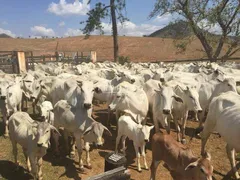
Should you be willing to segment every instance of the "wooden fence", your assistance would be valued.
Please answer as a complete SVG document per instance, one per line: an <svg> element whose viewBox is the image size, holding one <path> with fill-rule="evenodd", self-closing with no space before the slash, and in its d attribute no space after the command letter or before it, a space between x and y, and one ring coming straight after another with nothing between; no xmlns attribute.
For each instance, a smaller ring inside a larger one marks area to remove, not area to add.
<svg viewBox="0 0 240 180"><path fill-rule="evenodd" d="M0 70L1 70L6 73L18 73L17 62L16 64L17 58L17 56L15 52L11 51L0 51Z"/></svg>

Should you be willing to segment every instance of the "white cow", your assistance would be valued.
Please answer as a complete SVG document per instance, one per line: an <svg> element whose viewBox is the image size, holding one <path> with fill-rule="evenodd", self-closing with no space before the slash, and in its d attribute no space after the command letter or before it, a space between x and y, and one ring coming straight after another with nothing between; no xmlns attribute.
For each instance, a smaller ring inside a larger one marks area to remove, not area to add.
<svg viewBox="0 0 240 180"><path fill-rule="evenodd" d="M161 123L162 127L166 128L167 132L170 133L170 118L166 118L171 114L173 103L174 100L178 102L184 103L183 102L183 101L179 96L175 94L173 87L172 87L165 85L161 85L159 82L159 88L154 90L156 91L156 94L154 96L152 109L153 115L153 120L155 128L155 131L158 132L160 131L159 126L159 122Z"/></svg>
<svg viewBox="0 0 240 180"><path fill-rule="evenodd" d="M54 109L54 126L58 128L62 127L70 133L72 133L75 138L79 157L79 165L81 170L83 170L83 164L81 156L82 154L82 150L81 139L85 136L90 133L90 135L88 135L92 137L92 141L97 143L95 144L101 145L103 144L102 139L102 135L104 130L105 130L111 135L110 131L104 126L101 124L93 120L88 114L87 109L83 107L85 97L83 97L87 94L80 92L82 91L80 87L77 87L70 98L68 104L66 100L61 100L56 103ZM87 155L87 166L91 168L89 152L89 147L88 142L85 142L85 147ZM58 145L58 138L59 137L55 136L56 148ZM71 152L72 155L76 152ZM74 149L72 146L72 150Z"/></svg>
<svg viewBox="0 0 240 180"><path fill-rule="evenodd" d="M235 79L228 78L222 81L217 80L213 80L208 82L202 83L202 84L199 90L199 101L201 106L203 110L203 112L199 114L199 127L201 127L203 123L203 119L206 112L208 108L209 104L213 98L224 92L230 91L237 92L236 87L236 82L233 80Z"/></svg>
<svg viewBox="0 0 240 180"><path fill-rule="evenodd" d="M133 143L137 159L137 163L138 171L141 172L140 158L139 147L141 150L141 155L142 155L144 159L144 163L145 169L148 169L148 166L146 161L145 152L145 145L149 140L150 133L151 129L155 126L149 126L137 124L134 120L129 114L125 114L120 117L118 121L118 132L116 140L116 145L115 150L116 154L118 152L118 148L119 142L122 136L122 142L124 154L126 149L125 145L125 141L127 137L131 140L133 141Z"/></svg>
<svg viewBox="0 0 240 180"><path fill-rule="evenodd" d="M15 83L15 84L8 86L7 91L6 100L6 102L7 112L9 116L11 112L12 113L17 112L17 108L18 108L20 112L21 110L22 98L23 92L21 88L21 84L19 83Z"/></svg>
<svg viewBox="0 0 240 180"><path fill-rule="evenodd" d="M175 101L173 103L172 109L172 113L173 117L177 132L177 140L180 141L181 139L182 143L185 143L186 142L185 135L185 130L187 122L188 115L189 111L193 111L194 113L198 113L202 112L202 109L199 102L199 95L197 91L196 87L191 87L187 86L185 87L181 85L177 85L174 89L174 92L184 101L181 103L179 103ZM180 138L180 136L179 131L180 133L180 129L178 126L178 120L181 120L182 118L181 128L182 138Z"/></svg>
<svg viewBox="0 0 240 180"><path fill-rule="evenodd" d="M8 136L8 124L7 115L8 117L6 103L7 89L10 84L10 82L5 80L6 79L1 79L0 82L0 107L3 118L4 126L5 126L4 130L5 128L4 132L4 136Z"/></svg>
<svg viewBox="0 0 240 180"><path fill-rule="evenodd" d="M118 85L114 90L114 95L113 100L109 106L110 110L116 110L117 120L119 116L119 112L122 112L130 114L136 123L140 124L145 124L146 122L146 118L148 111L148 99L146 94L142 88L138 88L138 87L132 84L125 82L123 82Z"/></svg>
<svg viewBox="0 0 240 180"><path fill-rule="evenodd" d="M17 157L17 144L20 144L22 146L25 157L27 161L27 167L28 169L36 179L42 179L42 158L46 153L46 151L49 146L50 134L50 130L52 129L56 131L57 131L56 128L49 124L45 122L41 122L41 123L34 121L27 113L23 112L16 112L10 117L9 122L9 131L10 139L12 144L14 159L16 164L18 164Z"/></svg>
<svg viewBox="0 0 240 180"><path fill-rule="evenodd" d="M205 122L203 131L201 135L202 140L202 144L201 153L203 154L205 151L205 146L207 142L208 139L213 131L217 131L227 143L227 147L226 148L228 157L236 179L239 179L240 177L237 171L235 159L235 152L240 152L240 113L239 115L240 109L240 96L235 92L228 91L230 92L223 93L213 99L209 106L209 111L207 115L206 122Z"/></svg>

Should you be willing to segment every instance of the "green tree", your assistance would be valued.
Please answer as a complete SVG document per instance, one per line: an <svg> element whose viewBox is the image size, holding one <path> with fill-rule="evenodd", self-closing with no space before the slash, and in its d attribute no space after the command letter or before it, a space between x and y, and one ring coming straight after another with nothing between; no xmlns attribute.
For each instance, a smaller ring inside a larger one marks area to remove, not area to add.
<svg viewBox="0 0 240 180"><path fill-rule="evenodd" d="M102 23L102 20L107 18L109 17L111 18L112 26L113 43L114 47L114 61L118 60L119 53L118 42L118 37L117 20L118 20L122 23L127 20L123 14L123 10L125 9L126 5L125 0L110 0L109 5L106 5L100 2L99 2L95 4L95 8L91 9L87 14L89 18L85 21L79 23L81 24L85 23L85 27L82 29L83 33L87 36L89 36L91 32L95 30L99 30L100 34L104 34ZM89 2L90 4L91 0L89 0L88 4ZM110 13L109 11L110 8Z"/></svg>
<svg viewBox="0 0 240 180"><path fill-rule="evenodd" d="M173 14L177 14L187 22L191 30L196 36L200 41L207 56L211 61L216 61L217 58L227 59L229 57L233 55L240 50L240 11L240 0L176 0L156 0L155 6L153 10L150 14L150 18L154 17L158 15L163 15L168 13ZM214 35L208 31L214 26L219 26L221 31L220 34ZM223 48L226 44L227 50L223 53Z"/></svg>

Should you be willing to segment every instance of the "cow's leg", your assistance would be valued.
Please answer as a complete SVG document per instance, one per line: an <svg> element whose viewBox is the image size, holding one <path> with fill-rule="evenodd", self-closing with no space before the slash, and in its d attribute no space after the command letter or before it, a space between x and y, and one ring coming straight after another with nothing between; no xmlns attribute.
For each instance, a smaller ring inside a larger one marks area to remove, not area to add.
<svg viewBox="0 0 240 180"><path fill-rule="evenodd" d="M125 156L126 154L126 140L127 136L123 135L122 138L122 151Z"/></svg>
<svg viewBox="0 0 240 180"><path fill-rule="evenodd" d="M52 136L55 143L54 142L55 146L55 153L58 157L60 155L59 146L59 134L57 133L52 133ZM57 127L57 129L58 129L58 128Z"/></svg>
<svg viewBox="0 0 240 180"><path fill-rule="evenodd" d="M170 128L171 124L171 121L170 117L166 116L167 117L163 117L165 118L165 122L167 123L166 128L167 133L170 134L171 126Z"/></svg>
<svg viewBox="0 0 240 180"><path fill-rule="evenodd" d="M141 147L141 153L143 157L144 162L144 166L147 171L149 169L147 164L145 150L145 142Z"/></svg>
<svg viewBox="0 0 240 180"><path fill-rule="evenodd" d="M74 134L76 142L77 150L78 150L79 162L79 167L81 171L84 171L84 169L82 157L82 149L81 138L82 136L77 133L75 134Z"/></svg>
<svg viewBox="0 0 240 180"><path fill-rule="evenodd" d="M110 127L111 127L111 120L110 122L111 115L111 111L108 107L108 113L107 126Z"/></svg>
<svg viewBox="0 0 240 180"><path fill-rule="evenodd" d="M140 157L139 148L134 142L134 147L136 155L137 161L137 167L139 172L143 171L142 170L141 168Z"/></svg>
<svg viewBox="0 0 240 180"><path fill-rule="evenodd" d="M155 113L153 113L153 120L156 134L158 132L160 132L159 125L159 123L158 118L157 118Z"/></svg>
<svg viewBox="0 0 240 180"><path fill-rule="evenodd" d="M181 139L180 134L180 129L177 118L175 117L174 116L175 129L176 127L177 135L177 140L179 143Z"/></svg>
<svg viewBox="0 0 240 180"><path fill-rule="evenodd" d="M202 140L201 147L201 154L203 155L205 152L205 147L208 140L215 127L216 123L215 119L210 118L215 116L211 115L213 114L208 114L204 127L204 128L201 134L201 142Z"/></svg>
<svg viewBox="0 0 240 180"><path fill-rule="evenodd" d="M9 136L8 121L7 116L7 111L3 111L2 109L3 120L5 127L4 136L7 137Z"/></svg>
<svg viewBox="0 0 240 180"><path fill-rule="evenodd" d="M24 154L27 164L27 169L30 173L31 170L31 167L28 155L27 154L27 149L23 148L22 147L23 153Z"/></svg>
<svg viewBox="0 0 240 180"><path fill-rule="evenodd" d="M157 168L161 161L159 161L152 159L152 162L150 167L151 171L151 173L150 180L155 180L156 176L156 172Z"/></svg>
<svg viewBox="0 0 240 180"><path fill-rule="evenodd" d="M227 144L226 149L228 157L229 158L232 170L232 171L234 174L236 179L239 179L240 177L237 171L236 165L235 154L235 149L233 149L233 148L228 145L230 144Z"/></svg>
<svg viewBox="0 0 240 180"><path fill-rule="evenodd" d="M63 131L63 135L65 147L66 154L69 155L69 145L68 136L69 134L65 128Z"/></svg>
<svg viewBox="0 0 240 180"><path fill-rule="evenodd" d="M182 139L181 140L182 144L186 144L185 134L185 130L188 116L188 111L186 111L183 118L182 125Z"/></svg>
<svg viewBox="0 0 240 180"><path fill-rule="evenodd" d="M32 152L29 156L29 158L31 166L31 174L33 175L34 179L37 179L37 167L36 158L34 154L33 156Z"/></svg>
<svg viewBox="0 0 240 180"><path fill-rule="evenodd" d="M13 140L11 140L12 146L12 150L14 157L14 161L17 166L19 166L19 163L17 159L19 158L17 158L18 154L17 143Z"/></svg>
<svg viewBox="0 0 240 180"><path fill-rule="evenodd" d="M21 113L22 110L22 101L18 104L18 108Z"/></svg>
<svg viewBox="0 0 240 180"><path fill-rule="evenodd" d="M35 116L36 112L36 100L34 98L32 104L33 113Z"/></svg>
<svg viewBox="0 0 240 180"><path fill-rule="evenodd" d="M119 132L116 139L115 152L116 153L118 153L118 148L119 142L121 138L122 134L121 136Z"/></svg>
<svg viewBox="0 0 240 180"><path fill-rule="evenodd" d="M39 160L37 162L38 168L38 179L41 180L43 179L42 168L42 158L41 157L37 159Z"/></svg>
<svg viewBox="0 0 240 180"><path fill-rule="evenodd" d="M90 147L89 142L87 142L85 143L86 157L87 167L88 169L92 169L92 166L90 162Z"/></svg>
<svg viewBox="0 0 240 180"><path fill-rule="evenodd" d="M198 113L196 112L194 112L195 117L195 121L199 122Z"/></svg>
<svg viewBox="0 0 240 180"><path fill-rule="evenodd" d="M71 137L71 148L70 157L73 158L75 157L75 137Z"/></svg>

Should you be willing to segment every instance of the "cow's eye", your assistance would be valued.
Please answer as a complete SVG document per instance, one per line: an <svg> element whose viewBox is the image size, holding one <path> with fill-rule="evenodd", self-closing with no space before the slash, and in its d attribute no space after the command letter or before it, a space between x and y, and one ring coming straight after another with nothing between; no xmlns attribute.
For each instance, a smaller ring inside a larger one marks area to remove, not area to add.
<svg viewBox="0 0 240 180"><path fill-rule="evenodd" d="M39 86L35 88L37 89L41 88L39 87Z"/></svg>
<svg viewBox="0 0 240 180"><path fill-rule="evenodd" d="M189 97L192 99L194 99L194 97L192 96Z"/></svg>
<svg viewBox="0 0 240 180"><path fill-rule="evenodd" d="M50 131L48 130L45 132L48 133Z"/></svg>
<svg viewBox="0 0 240 180"><path fill-rule="evenodd" d="M228 84L229 87L232 85Z"/></svg>
<svg viewBox="0 0 240 180"><path fill-rule="evenodd" d="M117 96L117 98L120 98L122 96Z"/></svg>

